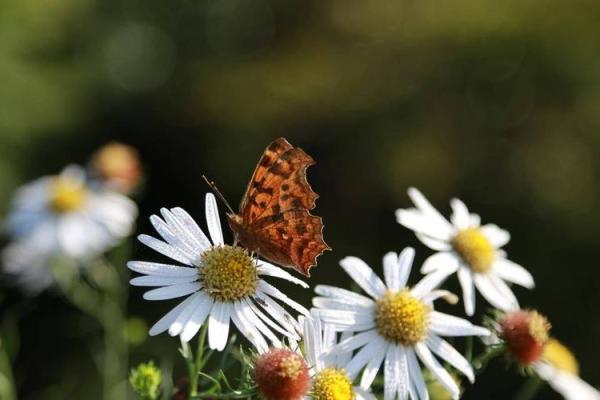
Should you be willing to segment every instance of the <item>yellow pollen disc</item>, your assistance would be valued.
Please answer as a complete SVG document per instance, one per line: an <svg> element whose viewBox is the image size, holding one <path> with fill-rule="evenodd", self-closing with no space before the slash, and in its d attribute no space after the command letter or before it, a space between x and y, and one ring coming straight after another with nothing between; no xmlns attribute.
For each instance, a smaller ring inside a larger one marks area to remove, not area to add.
<svg viewBox="0 0 600 400"><path fill-rule="evenodd" d="M486 237L483 234L479 228L467 228L458 232L452 239L452 245L454 249L469 266L474 272L485 273L490 269L495 258L496 250Z"/></svg>
<svg viewBox="0 0 600 400"><path fill-rule="evenodd" d="M576 375L579 375L579 366L577 360L569 349L557 340L553 338L550 338L544 348L542 359L553 365L557 369Z"/></svg>
<svg viewBox="0 0 600 400"><path fill-rule="evenodd" d="M407 346L415 345L425 339L428 331L428 319L430 308L420 300L411 295L407 288L399 292L393 292L389 291L377 301L377 306L375 314L375 320L377 328L380 334L389 341Z"/></svg>
<svg viewBox="0 0 600 400"><path fill-rule="evenodd" d="M351 380L343 370L331 368L322 369L313 379L312 394L312 400L352 400L355 398Z"/></svg>
<svg viewBox="0 0 600 400"><path fill-rule="evenodd" d="M50 206L53 211L57 213L62 213L79 210L84 204L87 197L87 191L84 185L80 182L69 178L56 177L51 184L50 193Z"/></svg>
<svg viewBox="0 0 600 400"><path fill-rule="evenodd" d="M299 377L303 372L303 363L301 358L293 354L289 355L281 360L280 365L279 375L284 378L287 378L293 380Z"/></svg>
<svg viewBox="0 0 600 400"><path fill-rule="evenodd" d="M258 279L255 265L249 254L243 248L225 245L223 246L213 247L202 254L202 266L199 270L200 279L205 289L216 301L223 302L233 302L255 293Z"/></svg>
<svg viewBox="0 0 600 400"><path fill-rule="evenodd" d="M528 325L530 335L539 343L544 343L548 340L549 334L551 327L550 323L546 317L536 311L530 311L529 318L529 327Z"/></svg>

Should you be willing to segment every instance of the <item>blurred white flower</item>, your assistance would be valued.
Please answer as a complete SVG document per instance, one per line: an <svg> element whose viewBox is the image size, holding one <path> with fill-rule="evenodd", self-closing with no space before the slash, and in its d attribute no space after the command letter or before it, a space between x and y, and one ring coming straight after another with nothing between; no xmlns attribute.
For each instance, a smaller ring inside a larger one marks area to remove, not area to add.
<svg viewBox="0 0 600 400"><path fill-rule="evenodd" d="M550 338L546 344L541 360L534 365L534 369L540 378L544 379L552 388L563 396L567 400L600 400L600 392L595 388L584 381L578 376L579 370L576 359L568 349L554 338Z"/></svg>
<svg viewBox="0 0 600 400"><path fill-rule="evenodd" d="M164 241L145 235L139 235L139 241L181 264L175 265L137 261L128 262L128 266L131 270L147 275L132 279L130 283L135 286L159 286L143 294L146 300L164 300L189 296L157 322L149 331L152 336L168 330L171 336L180 335L182 340L187 342L194 337L203 323L207 320L209 345L211 349L223 350L227 342L231 320L261 354L269 349L265 337L276 347L282 347L282 343L274 332L299 341L300 324L274 300L277 300L306 315L308 310L265 281L262 277L269 276L281 278L308 288L305 283L280 268L251 256L246 250L236 246L225 246L215 197L210 192L206 197L206 219L212 243L187 212L180 208L162 209L161 213L164 219L154 215L149 219Z"/></svg>
<svg viewBox="0 0 600 400"><path fill-rule="evenodd" d="M445 290L434 290L447 275L439 272L426 276L411 289L406 286L412 266L414 250L407 247L399 256L392 251L383 257L385 285L364 261L355 257L345 257L339 264L371 298L339 288L322 285L316 287L315 292L324 297L314 297L313 302L317 314L325 324L329 324L337 331L355 333L331 348L330 355L345 354L361 348L344 367L349 376L354 376L364 368L360 384L361 388L369 388L376 376L382 364L384 364L384 400L390 400L398 398L428 399L428 393L418 360L422 362L438 381L457 399L460 391L455 381L434 356L435 354L462 373L472 382L475 376L469 362L440 336L489 336L489 330L474 325L463 319L435 311L432 302L441 297L455 302L455 296Z"/></svg>
<svg viewBox="0 0 600 400"><path fill-rule="evenodd" d="M51 257L64 257L77 261L84 261L92 258L112 247L131 232L137 213L137 206L133 201L122 195L102 187L91 187L86 180L84 168L72 165L67 167L57 176L43 177L25 185L16 192L10 212L7 218L6 229L13 242L7 246L2 255L5 270L27 289L35 291L45 288L53 281L48 266Z"/></svg>
<svg viewBox="0 0 600 400"><path fill-rule="evenodd" d="M416 208L396 210L397 222L414 231L421 242L438 253L431 256L425 261L421 269L423 274L438 273L443 274L447 277L456 272L463 292L463 301L467 315L473 315L475 310L475 287L490 304L499 309L507 311L519 308L518 302L512 291L505 281L529 288L534 288L534 280L530 273L521 266L507 259L505 252L500 249L510 241L510 233L493 224L480 225L480 217L476 214L471 214L463 202L458 199L451 199L452 214L450 223L437 211L417 189L411 188L407 191Z"/></svg>
<svg viewBox="0 0 600 400"><path fill-rule="evenodd" d="M337 342L337 334L333 327L322 323L313 309L310 317L301 317L300 321L303 326L304 350L308 363L311 367L310 371L312 378L311 396L304 399L326 400L332 397L327 394L336 393L336 399L357 400L376 400L376 397L365 388L351 385L356 376L349 376L344 367L351 361L351 353L335 355L328 352ZM351 332L347 332L341 338L347 338L351 336Z"/></svg>

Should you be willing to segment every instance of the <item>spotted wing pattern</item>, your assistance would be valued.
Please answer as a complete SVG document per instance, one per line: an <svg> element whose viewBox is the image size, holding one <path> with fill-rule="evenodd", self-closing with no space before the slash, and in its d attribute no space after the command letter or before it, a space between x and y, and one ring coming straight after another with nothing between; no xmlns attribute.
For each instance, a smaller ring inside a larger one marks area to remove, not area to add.
<svg viewBox="0 0 600 400"><path fill-rule="evenodd" d="M306 169L316 162L302 150L293 146L283 138L279 138L269 145L257 166L240 206L240 215L228 215L230 225L239 243L269 260L278 264L295 269L308 276L310 267L316 264L316 258L330 247L324 242L322 233L323 225L321 218L310 214L309 210L313 209L318 196L311 188L306 178Z"/></svg>

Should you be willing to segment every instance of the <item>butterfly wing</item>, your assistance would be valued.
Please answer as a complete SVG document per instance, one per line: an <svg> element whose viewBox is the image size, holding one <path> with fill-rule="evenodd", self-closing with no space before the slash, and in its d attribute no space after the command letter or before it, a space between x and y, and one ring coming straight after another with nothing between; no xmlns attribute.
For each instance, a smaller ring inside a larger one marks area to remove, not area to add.
<svg viewBox="0 0 600 400"><path fill-rule="evenodd" d="M311 188L306 178L306 169L316 162L301 149L294 147L281 137L269 145L258 165L242 202L239 215L229 217L230 225L240 243L249 249L278 264L294 268L306 275L310 267L316 263L316 257L329 248L323 239L322 232L323 226L321 218L312 215L308 212L315 207L315 202L318 196Z"/></svg>

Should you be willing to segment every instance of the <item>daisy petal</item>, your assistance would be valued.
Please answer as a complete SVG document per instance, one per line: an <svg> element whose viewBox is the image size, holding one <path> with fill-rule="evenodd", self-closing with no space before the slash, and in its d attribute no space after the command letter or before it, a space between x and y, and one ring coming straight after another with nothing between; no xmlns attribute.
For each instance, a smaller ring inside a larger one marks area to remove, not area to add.
<svg viewBox="0 0 600 400"><path fill-rule="evenodd" d="M194 220L184 209L177 207L171 209L171 212L177 217L179 221L186 229L196 240L200 245L206 249L210 248L212 245L207 237Z"/></svg>
<svg viewBox="0 0 600 400"><path fill-rule="evenodd" d="M410 291L413 296L420 298L424 296L440 285L444 280L456 270L453 266L442 268L436 272L427 275L418 282Z"/></svg>
<svg viewBox="0 0 600 400"><path fill-rule="evenodd" d="M398 375L397 370L399 362L398 357L398 347L394 345L389 345L387 351L386 357L384 363L384 400L395 400L398 388Z"/></svg>
<svg viewBox="0 0 600 400"><path fill-rule="evenodd" d="M431 249L437 251L447 251L452 248L451 244L446 241L439 240L420 233L416 233L417 238L424 244Z"/></svg>
<svg viewBox="0 0 600 400"><path fill-rule="evenodd" d="M356 376L361 369L367 364L372 356L378 352L383 348L387 346L387 343L380 338L377 338L366 345L359 351L355 354L351 361L347 365L345 369L349 376Z"/></svg>
<svg viewBox="0 0 600 400"><path fill-rule="evenodd" d="M375 302L367 297L357 293L348 290L335 287L327 285L317 285L315 288L315 293L324 296L336 298L349 304L354 304L360 306L367 307L371 307L375 305Z"/></svg>
<svg viewBox="0 0 600 400"><path fill-rule="evenodd" d="M435 311L431 311L429 315L429 327L431 331L439 335L446 336L487 336L491 333L487 329L472 324L467 320Z"/></svg>
<svg viewBox="0 0 600 400"><path fill-rule="evenodd" d="M439 363L434 357L425 344L419 343L415 345L416 353L420 359L435 377L450 393L453 399L459 399L460 391L455 381L450 375Z"/></svg>
<svg viewBox="0 0 600 400"><path fill-rule="evenodd" d="M383 263L385 283L387 285L388 289L396 291L399 290L396 286L396 282L398 281L399 268L398 261L398 255L394 252L389 252L384 255L383 259Z"/></svg>
<svg viewBox="0 0 600 400"><path fill-rule="evenodd" d="M489 273L485 275L476 273L473 274L475 286L476 286L478 290L489 303L498 309L506 311L518 308L518 304L513 294L507 298L490 278L491 274Z"/></svg>
<svg viewBox="0 0 600 400"><path fill-rule="evenodd" d="M455 368L464 374L472 384L474 381L474 375L472 367L466 359L448 343L435 334L429 334L426 340L427 346L436 354Z"/></svg>
<svg viewBox="0 0 600 400"><path fill-rule="evenodd" d="M431 204L420 191L415 188L408 188L408 195L419 210L426 214L428 218L429 218L450 234L453 230L448 221Z"/></svg>
<svg viewBox="0 0 600 400"><path fill-rule="evenodd" d="M411 272L415 253L414 249L410 247L407 247L400 253L398 262L399 266L399 271L397 280L396 284L398 288L394 290L400 290L406 286Z"/></svg>
<svg viewBox="0 0 600 400"><path fill-rule="evenodd" d="M218 351L222 351L227 343L229 328L229 324L230 316L233 310L231 303L215 303L211 310L208 322L208 339L209 347Z"/></svg>
<svg viewBox="0 0 600 400"><path fill-rule="evenodd" d="M205 296L203 303L195 309L185 325L180 335L182 341L187 342L191 340L196 334L199 330L202 325L206 320L210 312L214 302L210 296Z"/></svg>
<svg viewBox="0 0 600 400"><path fill-rule="evenodd" d="M198 272L197 268L186 267L164 264L150 262L136 261L132 261L127 263L128 268L133 271L149 275L167 277L190 277L197 276Z"/></svg>
<svg viewBox="0 0 600 400"><path fill-rule="evenodd" d="M480 228L484 235L490 242L494 247L498 248L502 247L507 244L510 240L510 233L494 224L487 224Z"/></svg>
<svg viewBox="0 0 600 400"><path fill-rule="evenodd" d="M332 354L340 354L352 352L354 350L378 339L380 334L375 330L370 330L349 337L335 345L328 351Z"/></svg>
<svg viewBox="0 0 600 400"><path fill-rule="evenodd" d="M458 268L460 260L456 254L452 252L439 252L428 257L423 264L421 268L421 274L428 274L436 271L443 268L448 267Z"/></svg>
<svg viewBox="0 0 600 400"><path fill-rule="evenodd" d="M138 240L149 247L158 252L168 257L187 265L193 266L194 265L190 259L176 248L172 246L149 235L142 234L138 236Z"/></svg>
<svg viewBox="0 0 600 400"><path fill-rule="evenodd" d="M350 256L352 257L346 257L339 262L341 266L346 272L366 293L375 298L378 298L384 295L386 291L386 287L380 279L366 263L359 258Z"/></svg>
<svg viewBox="0 0 600 400"><path fill-rule="evenodd" d="M201 306L206 296L202 293L196 293L191 296L193 299L192 303L184 310L180 313L170 326L168 330L169 335L174 336L179 335L190 318L197 308Z"/></svg>
<svg viewBox="0 0 600 400"><path fill-rule="evenodd" d="M218 211L217 203L215 197L212 193L207 193L205 199L205 207L207 224L210 235L214 246L224 245L224 243L220 220L219 216Z"/></svg>
<svg viewBox="0 0 600 400"><path fill-rule="evenodd" d="M192 293L196 292L202 288L201 284L197 282L192 282L190 283L183 283L151 290L144 293L143 298L147 300L163 300L186 296Z"/></svg>
<svg viewBox="0 0 600 400"><path fill-rule="evenodd" d="M501 278L508 281L530 289L534 289L535 285L533 277L525 268L511 261L501 257L496 259L493 268L494 272Z"/></svg>
<svg viewBox="0 0 600 400"><path fill-rule="evenodd" d="M189 306L195 298L194 296L189 296L166 314L150 328L149 333L150 336L154 336L159 334L167 330L185 308Z"/></svg>
<svg viewBox="0 0 600 400"><path fill-rule="evenodd" d="M413 399L429 400L429 396L426 384L423 376L421 371L421 367L418 362L415 352L412 348L406 349L407 356L408 366L410 373L411 383L413 387L417 397L413 397Z"/></svg>
<svg viewBox="0 0 600 400"><path fill-rule="evenodd" d="M453 225L459 229L467 229L470 225L470 215L468 210L465 204L460 200L455 198L450 201L451 207L453 211L451 218Z"/></svg>
<svg viewBox="0 0 600 400"><path fill-rule="evenodd" d="M410 383L409 373L407 357L405 347L397 345L396 349L398 357L398 367L396 368L398 387L398 394L401 400L404 400L408 398Z"/></svg>
<svg viewBox="0 0 600 400"><path fill-rule="evenodd" d="M171 277L155 276L150 275L146 276L142 276L131 279L129 283L133 286L165 286L176 285L176 284L193 282L197 280L197 276L185 277Z"/></svg>
<svg viewBox="0 0 600 400"><path fill-rule="evenodd" d="M259 261L259 264L257 268L257 272L261 275L265 275L279 278L284 279L301 286L308 289L309 285L303 281L299 279L294 277L286 271L274 265L267 263L263 261Z"/></svg>
<svg viewBox="0 0 600 400"><path fill-rule="evenodd" d="M366 390L369 389L375 379L384 360L386 353L386 348L382 346L377 353L372 355L362 374L360 382L360 387Z"/></svg>
<svg viewBox="0 0 600 400"><path fill-rule="evenodd" d="M469 316L473 316L475 309L475 293L473 281L473 274L469 269L464 267L460 267L457 272L457 276L462 290L463 296L463 300L465 309L465 313Z"/></svg>
<svg viewBox="0 0 600 400"><path fill-rule="evenodd" d="M304 315L310 315L309 311L303 306L291 299L282 292L273 286L266 282L261 280L258 284L258 289L266 294L275 298L285 303L292 308Z"/></svg>

